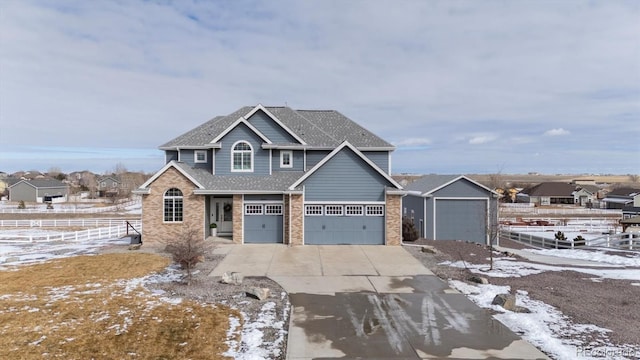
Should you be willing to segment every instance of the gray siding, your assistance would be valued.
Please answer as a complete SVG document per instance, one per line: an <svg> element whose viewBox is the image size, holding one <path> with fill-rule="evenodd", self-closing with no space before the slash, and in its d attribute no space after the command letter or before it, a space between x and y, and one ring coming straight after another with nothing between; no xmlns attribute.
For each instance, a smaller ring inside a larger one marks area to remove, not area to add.
<svg viewBox="0 0 640 360"><path fill-rule="evenodd" d="M280 150L273 150L272 161L272 171L304 171L304 155L303 151L292 151L293 161L293 167L289 168L280 168Z"/></svg>
<svg viewBox="0 0 640 360"><path fill-rule="evenodd" d="M269 175L269 151L261 148L263 140L244 124L240 124L220 140L221 148L216 150L215 169L216 175ZM231 148L236 142L241 140L249 142L253 148L254 162L254 172L231 172Z"/></svg>
<svg viewBox="0 0 640 360"><path fill-rule="evenodd" d="M307 151L306 154L306 168L307 170L312 168L328 155L331 151L318 151L312 150L314 151Z"/></svg>
<svg viewBox="0 0 640 360"><path fill-rule="evenodd" d="M178 159L178 151L169 150L165 151L165 152L166 163L170 162L171 161L177 161Z"/></svg>
<svg viewBox="0 0 640 360"><path fill-rule="evenodd" d="M195 163L195 151L199 151L192 149L180 149L180 161L192 167L197 168L201 168L209 170L212 168L212 149L207 149L207 163Z"/></svg>
<svg viewBox="0 0 640 360"><path fill-rule="evenodd" d="M252 116L247 121L256 128L272 142L277 144L278 143L300 143L279 125L270 118L262 111L258 111Z"/></svg>
<svg viewBox="0 0 640 360"><path fill-rule="evenodd" d="M382 170L387 173L389 173L389 151L367 151L362 153Z"/></svg>
<svg viewBox="0 0 640 360"><path fill-rule="evenodd" d="M408 195L402 198L403 217L411 218L411 213L413 210L414 221L414 225L420 237L424 237L425 232L424 229L424 198L420 196Z"/></svg>
<svg viewBox="0 0 640 360"><path fill-rule="evenodd" d="M22 182L18 183L9 189L9 195L10 201L23 201L36 202L36 189L32 186L26 183Z"/></svg>
<svg viewBox="0 0 640 360"><path fill-rule="evenodd" d="M490 192L464 179L461 179L433 193L434 197L483 197L489 196Z"/></svg>
<svg viewBox="0 0 640 360"><path fill-rule="evenodd" d="M384 201L384 189L391 184L380 174L375 171L350 149L344 148L302 183L305 187L305 201Z"/></svg>
<svg viewBox="0 0 640 360"><path fill-rule="evenodd" d="M244 200L247 201L274 201L278 200L279 201L283 201L283 195L279 194L248 194L244 195Z"/></svg>

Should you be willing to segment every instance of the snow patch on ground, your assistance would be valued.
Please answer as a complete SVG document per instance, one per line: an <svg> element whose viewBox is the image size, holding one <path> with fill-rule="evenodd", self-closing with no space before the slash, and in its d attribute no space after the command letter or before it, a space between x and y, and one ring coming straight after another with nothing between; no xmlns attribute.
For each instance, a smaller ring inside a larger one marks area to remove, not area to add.
<svg viewBox="0 0 640 360"><path fill-rule="evenodd" d="M573 259L585 260L614 265L631 266L640 267L640 253L625 252L626 256L608 254L604 251L594 250L596 251L576 249L544 249L540 250L534 249L525 249L529 252L542 255Z"/></svg>
<svg viewBox="0 0 640 360"><path fill-rule="evenodd" d="M450 280L449 285L466 295L479 306L499 312L494 317L517 334L521 334L529 342L554 358L561 359L581 358L590 359L602 358L633 359L640 354L640 345L625 345L623 349L614 347L610 342L607 335L610 330L588 324L574 324L568 318L555 308L542 302L528 298L527 291L517 291L517 304L528 308L532 313L515 313L507 310L497 305L492 305L492 301L496 294L509 293L510 287L506 286L471 284L455 280ZM615 357L599 356L603 354L609 354L615 352ZM588 343L588 347L583 346Z"/></svg>

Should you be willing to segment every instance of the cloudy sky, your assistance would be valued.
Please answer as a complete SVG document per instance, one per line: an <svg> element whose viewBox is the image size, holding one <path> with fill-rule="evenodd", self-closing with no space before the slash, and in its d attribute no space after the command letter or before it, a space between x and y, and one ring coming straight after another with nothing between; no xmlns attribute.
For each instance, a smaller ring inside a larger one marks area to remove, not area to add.
<svg viewBox="0 0 640 360"><path fill-rule="evenodd" d="M163 155L156 147L215 116L228 114L245 105L285 105L300 109L336 109L397 146L393 159L393 172L432 173L640 173L640 1L524 1L178 1L48 1L0 0L0 172L57 167L67 171L87 169L102 173L122 164L130 170L153 172L162 166Z"/></svg>

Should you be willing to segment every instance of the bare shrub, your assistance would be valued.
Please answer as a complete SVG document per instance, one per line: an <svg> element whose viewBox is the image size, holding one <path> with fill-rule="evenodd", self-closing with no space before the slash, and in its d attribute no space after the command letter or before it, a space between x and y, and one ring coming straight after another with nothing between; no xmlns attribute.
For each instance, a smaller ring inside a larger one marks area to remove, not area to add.
<svg viewBox="0 0 640 360"><path fill-rule="evenodd" d="M402 222L402 233L403 241L415 241L418 237L418 233L416 229L415 228L413 221L405 217Z"/></svg>
<svg viewBox="0 0 640 360"><path fill-rule="evenodd" d="M165 251L171 254L174 262L178 263L187 273L187 284L190 284L192 279L192 269L199 263L204 261L206 252L208 251L209 246L205 241L205 240L198 236L195 230L191 229L185 228L177 238L169 240L166 243Z"/></svg>

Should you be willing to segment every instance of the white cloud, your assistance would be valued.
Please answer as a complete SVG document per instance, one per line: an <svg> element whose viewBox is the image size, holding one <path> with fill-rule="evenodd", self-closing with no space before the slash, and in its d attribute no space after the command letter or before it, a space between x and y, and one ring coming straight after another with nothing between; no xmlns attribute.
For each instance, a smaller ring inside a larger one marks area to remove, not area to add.
<svg viewBox="0 0 640 360"><path fill-rule="evenodd" d="M432 143L431 139L427 138L408 138L398 141L394 142L394 144L398 147L418 147L430 145Z"/></svg>
<svg viewBox="0 0 640 360"><path fill-rule="evenodd" d="M545 136L560 136L569 135L570 133L571 132L562 128L555 128L549 130L544 133Z"/></svg>
<svg viewBox="0 0 640 360"><path fill-rule="evenodd" d="M479 134L471 137L468 141L469 144L473 145L477 145L484 144L492 142L496 140L498 136L494 134Z"/></svg>

